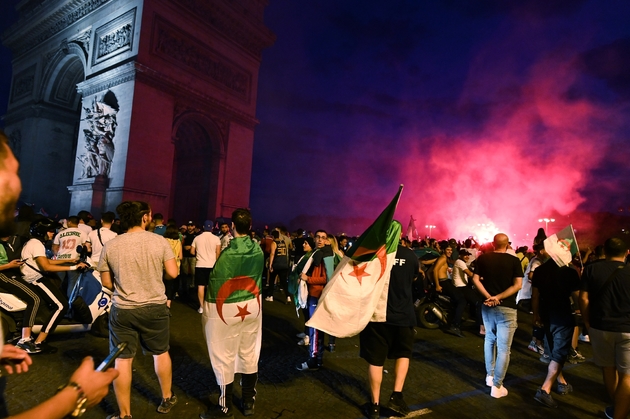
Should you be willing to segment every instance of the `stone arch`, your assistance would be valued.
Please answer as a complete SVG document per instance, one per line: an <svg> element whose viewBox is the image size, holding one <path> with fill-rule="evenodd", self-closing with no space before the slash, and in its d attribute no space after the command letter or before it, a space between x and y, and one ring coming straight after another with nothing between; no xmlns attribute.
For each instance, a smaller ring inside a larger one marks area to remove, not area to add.
<svg viewBox="0 0 630 419"><path fill-rule="evenodd" d="M207 219L214 219L216 215L217 202L219 194L219 179L221 163L224 157L224 140L218 123L208 116L197 112L187 112L176 118L173 128L172 135L174 146L173 172L170 209L169 213L181 224L190 220L200 223Z"/></svg>
<svg viewBox="0 0 630 419"><path fill-rule="evenodd" d="M76 88L77 84L85 80L86 68L87 63L85 53L81 46L73 42L62 44L49 60L44 70L39 98L46 102L66 108L73 111L78 110L80 105L81 97Z"/></svg>

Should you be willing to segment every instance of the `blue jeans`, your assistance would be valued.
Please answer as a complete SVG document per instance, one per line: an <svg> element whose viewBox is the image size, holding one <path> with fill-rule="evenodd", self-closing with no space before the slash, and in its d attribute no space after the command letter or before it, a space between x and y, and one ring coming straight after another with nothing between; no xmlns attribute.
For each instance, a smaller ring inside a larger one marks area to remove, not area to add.
<svg viewBox="0 0 630 419"><path fill-rule="evenodd" d="M510 308L498 306L494 307L489 307L484 305L482 308L482 316L486 332L484 344L484 351L486 370L487 375L493 377L493 385L496 387L501 387L506 374L510 358L510 349L514 334L518 326L517 321L517 310Z"/></svg>
<svg viewBox="0 0 630 419"><path fill-rule="evenodd" d="M308 333L310 341L309 350L309 357L320 365L323 363L324 347L324 332L308 326ZM309 295L307 298L307 304L308 316L307 321L311 318L314 313L318 303L319 299L318 297L313 297Z"/></svg>

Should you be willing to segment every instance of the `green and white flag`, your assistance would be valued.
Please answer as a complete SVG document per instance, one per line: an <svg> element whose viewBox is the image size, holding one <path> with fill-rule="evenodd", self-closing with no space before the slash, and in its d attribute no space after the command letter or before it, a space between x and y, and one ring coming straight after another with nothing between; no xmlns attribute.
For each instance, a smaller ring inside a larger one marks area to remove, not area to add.
<svg viewBox="0 0 630 419"><path fill-rule="evenodd" d="M242 322L247 315L259 315L261 308L262 273L264 258L261 248L248 237L239 237L231 240L229 246L222 251L210 276L206 294L206 301L216 304L219 316L224 323L228 324L228 318L239 317ZM255 303L251 307L247 304L236 304L255 299Z"/></svg>
<svg viewBox="0 0 630 419"><path fill-rule="evenodd" d="M369 321L384 322L386 318L387 300L389 279L401 233L401 224L392 220L404 185L401 185L395 197L370 227L365 231L348 251L335 270L333 275L324 289L314 314L306 325L338 337L351 337L362 331Z"/></svg>
<svg viewBox="0 0 630 419"><path fill-rule="evenodd" d="M550 236L543 241L545 250L556 263L560 267L568 266L571 262L572 259L575 254L579 253L579 249L577 243L572 225L569 225L562 230Z"/></svg>

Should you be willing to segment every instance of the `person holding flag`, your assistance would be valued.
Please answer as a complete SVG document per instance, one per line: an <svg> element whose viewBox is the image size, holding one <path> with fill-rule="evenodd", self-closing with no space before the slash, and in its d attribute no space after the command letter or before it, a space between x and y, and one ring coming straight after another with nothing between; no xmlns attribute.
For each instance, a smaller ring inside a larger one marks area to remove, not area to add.
<svg viewBox="0 0 630 419"><path fill-rule="evenodd" d="M249 233L252 223L251 212L246 209L237 209L232 214L232 227L234 231L234 237L220 255L209 278L202 319L202 326L213 370L220 389L219 403L216 409L200 414L201 419L233 417L233 404L232 400L234 375L241 372L243 415L249 416L254 414L255 388L258 376L258 362L260 355L262 336L261 294L264 257L260 246L251 240Z"/></svg>
<svg viewBox="0 0 630 419"><path fill-rule="evenodd" d="M413 282L417 277L420 269L418 259L412 250L403 246L399 245L397 249L393 265L391 269L389 284L383 291L387 296L386 322L369 322L365 328L360 334L360 356L368 362L368 376L371 394L371 404L368 410L368 418L373 419L378 419L380 415L380 388L382 380L384 362L386 358L395 359L394 376L394 390L387 404L386 408L400 415L409 415L410 410L403 398L402 392L407 373L412 352L416 319L413 302ZM391 230L401 232L403 226L397 221L392 221Z"/></svg>

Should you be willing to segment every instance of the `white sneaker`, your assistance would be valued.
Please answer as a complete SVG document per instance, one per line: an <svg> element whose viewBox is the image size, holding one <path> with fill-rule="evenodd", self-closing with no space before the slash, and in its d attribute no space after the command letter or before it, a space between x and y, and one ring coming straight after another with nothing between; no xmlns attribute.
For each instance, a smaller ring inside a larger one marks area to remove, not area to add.
<svg viewBox="0 0 630 419"><path fill-rule="evenodd" d="M508 395L508 390L503 386L499 387L495 387L494 384L491 388L491 396L494 398L500 398L504 397Z"/></svg>
<svg viewBox="0 0 630 419"><path fill-rule="evenodd" d="M493 376L487 375L485 380L486 384L488 387L492 387L493 385Z"/></svg>
<svg viewBox="0 0 630 419"><path fill-rule="evenodd" d="M265 301L273 302L273 296L269 296L265 298Z"/></svg>
<svg viewBox="0 0 630 419"><path fill-rule="evenodd" d="M310 343L310 338L307 336L304 337L304 338L297 343L300 346L308 346Z"/></svg>
<svg viewBox="0 0 630 419"><path fill-rule="evenodd" d="M578 337L579 341L583 342L590 343L590 339L589 335L584 335L580 334Z"/></svg>
<svg viewBox="0 0 630 419"><path fill-rule="evenodd" d="M203 314L203 307L201 307L196 311L200 314Z"/></svg>
<svg viewBox="0 0 630 419"><path fill-rule="evenodd" d="M287 303L291 303L291 296L290 298L288 295L286 299Z"/></svg>

